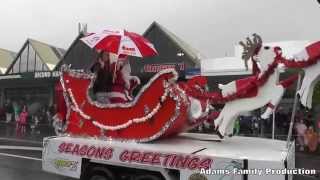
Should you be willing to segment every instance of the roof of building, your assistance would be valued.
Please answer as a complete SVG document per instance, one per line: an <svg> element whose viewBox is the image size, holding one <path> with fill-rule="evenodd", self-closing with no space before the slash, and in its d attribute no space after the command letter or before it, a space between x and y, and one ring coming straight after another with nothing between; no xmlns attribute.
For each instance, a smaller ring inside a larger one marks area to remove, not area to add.
<svg viewBox="0 0 320 180"><path fill-rule="evenodd" d="M0 47L0 74L4 74L5 73L7 69L14 60L16 55L16 53L5 49L1 49Z"/></svg>
<svg viewBox="0 0 320 180"><path fill-rule="evenodd" d="M54 70L58 70L60 67L64 62L63 62L65 58L72 50L79 41L84 35L83 33L79 33L78 35L71 44L65 52L63 56L61 57L61 61L59 61L54 69Z"/></svg>
<svg viewBox="0 0 320 180"><path fill-rule="evenodd" d="M159 29L165 34L166 34L169 39L178 46L182 49L183 53L184 53L188 56L189 56L192 61L197 64L200 64L200 60L203 58L203 54L202 54L196 49L191 46L176 35L170 31L166 28L155 21L147 28L147 29L143 34L145 37L153 28L157 28Z"/></svg>
<svg viewBox="0 0 320 180"><path fill-rule="evenodd" d="M28 41L37 53L43 62L47 65L50 70L53 70L59 62L65 53L67 51L61 48L58 48L54 46L32 39L28 39Z"/></svg>
<svg viewBox="0 0 320 180"><path fill-rule="evenodd" d="M6 71L6 73L8 73L17 61L19 58L19 57L28 44L31 45L31 46L40 58L43 63L47 66L49 70L53 70L60 61L64 54L65 54L66 50L48 44L40 41L28 38L20 50L15 57L14 60L9 66Z"/></svg>

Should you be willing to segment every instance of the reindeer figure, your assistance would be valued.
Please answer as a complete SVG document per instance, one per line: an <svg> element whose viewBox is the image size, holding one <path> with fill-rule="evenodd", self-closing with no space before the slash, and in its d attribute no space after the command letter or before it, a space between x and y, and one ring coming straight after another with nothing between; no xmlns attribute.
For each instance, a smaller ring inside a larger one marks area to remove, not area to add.
<svg viewBox="0 0 320 180"><path fill-rule="evenodd" d="M297 54L292 57L294 58L288 59L282 56L280 52L278 56L278 61L282 63L288 68L301 68L304 72L304 76L301 87L300 88L298 92L300 96L300 101L302 105L306 107L311 109L312 107L312 101L313 91L316 84L319 80L320 76L320 41L318 41L307 46L307 47Z"/></svg>
<svg viewBox="0 0 320 180"><path fill-rule="evenodd" d="M262 46L262 41L259 35L254 34L253 40L247 38L246 45L244 42L240 42L244 49L242 57L247 67L247 61L251 59L253 62L253 72L256 78L250 78L255 80L252 80L251 84L255 83L257 88L257 92L255 96L246 98L237 99L227 102L217 118L214 121L215 126L218 133L221 138L226 135L232 135L234 123L238 116L246 112L252 111L267 105L267 110L260 116L264 119L267 119L273 112L275 108L279 103L285 91L285 85L279 82L279 71L277 68L277 63L275 59L276 55L275 51L278 48L274 48L267 46ZM223 97L227 97L238 92L239 90L238 84L239 80L228 83L227 85L220 85L219 87L222 91ZM260 64L259 68L257 64Z"/></svg>

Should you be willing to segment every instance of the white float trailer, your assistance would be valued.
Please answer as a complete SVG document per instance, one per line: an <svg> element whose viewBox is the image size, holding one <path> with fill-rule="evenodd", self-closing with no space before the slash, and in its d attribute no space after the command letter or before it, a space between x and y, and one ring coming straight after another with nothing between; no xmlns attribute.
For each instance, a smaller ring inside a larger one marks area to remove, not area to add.
<svg viewBox="0 0 320 180"><path fill-rule="evenodd" d="M87 180L198 180L288 180L292 179L292 175L284 174L280 172L282 169L294 169L294 144L289 145L284 141L247 137L235 137L221 141L217 140L216 136L212 135L184 133L175 137L159 140L153 142L147 143L123 142L109 139L105 140L90 138L65 136L45 138L43 144L43 170L65 176Z"/></svg>

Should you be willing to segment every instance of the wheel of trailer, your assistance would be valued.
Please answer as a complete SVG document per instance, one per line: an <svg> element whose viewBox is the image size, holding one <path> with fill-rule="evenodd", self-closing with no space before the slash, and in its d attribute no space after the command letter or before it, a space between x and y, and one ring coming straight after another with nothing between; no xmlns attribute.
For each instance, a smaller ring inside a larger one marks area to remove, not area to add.
<svg viewBox="0 0 320 180"><path fill-rule="evenodd" d="M108 169L104 167L93 167L90 171L85 177L84 179L87 180L115 180L115 178L112 172Z"/></svg>
<svg viewBox="0 0 320 180"><path fill-rule="evenodd" d="M148 174L144 175L139 175L134 178L134 180L162 180L162 178L156 175L151 174Z"/></svg>

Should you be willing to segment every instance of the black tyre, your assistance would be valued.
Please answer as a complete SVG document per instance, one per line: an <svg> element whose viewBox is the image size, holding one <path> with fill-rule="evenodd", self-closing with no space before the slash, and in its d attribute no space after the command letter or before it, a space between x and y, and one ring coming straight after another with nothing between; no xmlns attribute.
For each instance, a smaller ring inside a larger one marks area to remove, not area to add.
<svg viewBox="0 0 320 180"><path fill-rule="evenodd" d="M116 180L112 172L108 169L104 167L93 167L88 174L86 174L84 178L81 179L85 180Z"/></svg>
<svg viewBox="0 0 320 180"><path fill-rule="evenodd" d="M162 178L156 175L151 174L148 174L144 175L139 175L134 178L134 180L162 180Z"/></svg>

